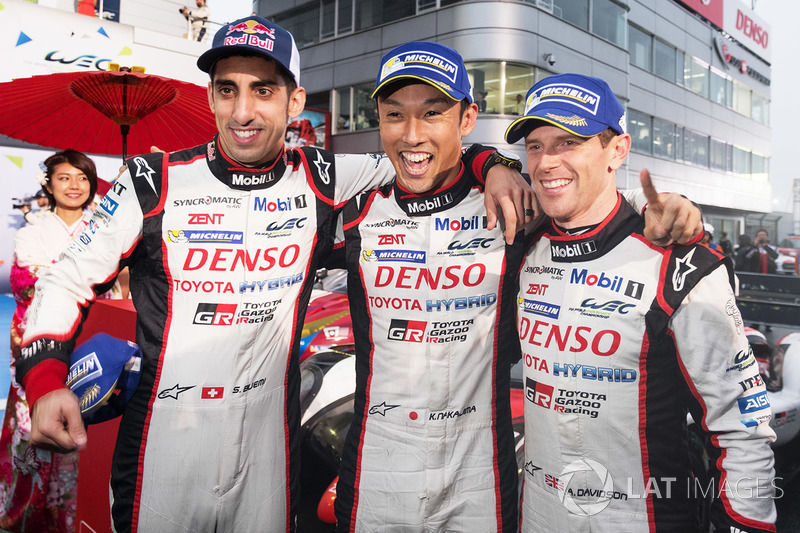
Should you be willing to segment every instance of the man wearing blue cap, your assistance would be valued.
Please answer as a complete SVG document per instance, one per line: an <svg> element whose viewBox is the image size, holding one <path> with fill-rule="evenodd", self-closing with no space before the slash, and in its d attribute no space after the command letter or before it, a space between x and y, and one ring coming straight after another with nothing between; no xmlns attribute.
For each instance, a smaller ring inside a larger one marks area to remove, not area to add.
<svg viewBox="0 0 800 533"><path fill-rule="evenodd" d="M525 115L511 124L505 135L510 144L524 138L530 175L540 206L553 221L531 236L520 276L517 325L525 364L525 463L522 532L698 531L698 499L712 493L715 499L711 517L717 531L775 531L774 491L769 402L744 330L731 285L733 274L730 261L700 245L653 247L644 238L642 221L615 190L615 173L626 159L632 141L625 129L625 111L604 80L576 74L562 74L539 81L527 94ZM692 474L687 447L687 410L710 438L710 463L715 473L711 486L700 486Z"/></svg>
<svg viewBox="0 0 800 533"><path fill-rule="evenodd" d="M72 244L64 259L41 279L31 308L18 371L33 409L32 441L62 448L82 447L86 441L75 396L64 387L68 358L86 306L119 269L130 265L132 295L137 311L137 342L143 353L140 382L122 417L112 471L112 515L116 532L204 531L229 532L293 531L299 495L299 392L298 343L315 271L332 246L333 210L353 195L392 179L394 168L384 159L369 155L338 157L312 147L285 151L283 141L288 120L302 112L306 93L299 85L299 56L291 33L255 15L222 27L214 37L212 48L198 58L198 68L210 74L208 95L219 133L207 144L169 154L135 156L95 213L87 238ZM481 171L491 166L490 151L475 148L470 160ZM516 209L505 211L511 237Z"/></svg>
<svg viewBox="0 0 800 533"><path fill-rule="evenodd" d="M521 357L515 329L516 278L523 253L521 238L506 247L498 229L490 230L483 215L483 196L474 168L462 165L459 156L463 138L473 130L478 112L462 58L455 50L433 42L408 42L384 55L372 97L377 99L382 145L396 172L396 181L348 202L343 213L350 300L356 347L356 374L355 415L345 445L337 490L336 511L339 531L517 531L517 464L509 401L509 366Z"/></svg>

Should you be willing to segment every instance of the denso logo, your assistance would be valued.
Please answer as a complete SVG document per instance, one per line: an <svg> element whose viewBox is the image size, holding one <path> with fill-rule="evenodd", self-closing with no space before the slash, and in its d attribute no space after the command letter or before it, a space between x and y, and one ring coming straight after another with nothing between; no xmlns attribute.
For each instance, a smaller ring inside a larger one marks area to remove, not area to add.
<svg viewBox="0 0 800 533"><path fill-rule="evenodd" d="M402 289L418 289L422 287L448 289L458 286L473 287L478 285L484 280L486 273L486 266L480 263L474 263L464 268L460 265L454 265L432 269L421 267L404 266L400 267L386 266L379 266L376 273L375 282L375 287L393 286Z"/></svg>
<svg viewBox="0 0 800 533"><path fill-rule="evenodd" d="M597 251L597 249L595 241L587 241L585 242L566 244L551 242L551 255L552 259L565 258L576 258L591 254Z"/></svg>
<svg viewBox="0 0 800 533"><path fill-rule="evenodd" d="M378 235L378 245L393 245L398 244L402 245L405 244L405 239L406 235L402 234L393 235L391 234L384 235Z"/></svg>
<svg viewBox="0 0 800 533"><path fill-rule="evenodd" d="M424 333L428 322L422 321L404 320L392 319L390 323L387 339L398 341L422 343L424 339Z"/></svg>
<svg viewBox="0 0 800 533"><path fill-rule="evenodd" d="M538 320L531 321L528 317L519 317L518 327L520 338L532 345L547 348L553 347L562 352L568 351L573 352L583 352L589 350L595 355L604 357L613 355L619 348L621 341L621 333L608 329L600 330L586 326L575 326L571 325L564 328L558 325Z"/></svg>
<svg viewBox="0 0 800 533"><path fill-rule="evenodd" d="M189 219L187 223L191 225L196 224L208 224L212 225L221 224L224 214L217 214L199 213L194 214L188 214Z"/></svg>
<svg viewBox="0 0 800 533"><path fill-rule="evenodd" d="M462 217L458 219L451 219L448 217L443 218L439 217L435 218L434 223L434 227L435 231L448 231L471 230L484 229L488 227L487 217L473 216L468 218Z"/></svg>
<svg viewBox="0 0 800 533"><path fill-rule="evenodd" d="M193 271L205 268L210 271L235 271L240 268L250 272L257 271L265 271L273 268L276 264L284 268L291 266L296 262L300 254L300 246L295 244L280 250L276 247L264 249L247 250L239 249L215 249L212 256L206 248L189 248L183 267L183 271Z"/></svg>
<svg viewBox="0 0 800 533"><path fill-rule="evenodd" d="M285 211L291 211L293 208L293 204L295 209L301 209L307 207L306 199L304 193L294 198L287 197L285 199L278 199L274 201L271 201L265 198L256 197L254 203L254 211L280 212Z"/></svg>
<svg viewBox="0 0 800 533"><path fill-rule="evenodd" d="M448 250L456 250L473 249L484 248L482 249L490 248L491 244L494 240L494 238L476 238L467 242L455 241L451 242L448 246Z"/></svg>
<svg viewBox="0 0 800 533"><path fill-rule="evenodd" d="M193 324L204 325L232 325L236 314L237 304L220 304L200 303L197 308L193 322Z"/></svg>
<svg viewBox="0 0 800 533"><path fill-rule="evenodd" d="M242 199L241 197L217 197L207 196L198 198L174 200L173 205L176 207L183 207L201 205L225 204L231 207L237 207L241 205Z"/></svg>

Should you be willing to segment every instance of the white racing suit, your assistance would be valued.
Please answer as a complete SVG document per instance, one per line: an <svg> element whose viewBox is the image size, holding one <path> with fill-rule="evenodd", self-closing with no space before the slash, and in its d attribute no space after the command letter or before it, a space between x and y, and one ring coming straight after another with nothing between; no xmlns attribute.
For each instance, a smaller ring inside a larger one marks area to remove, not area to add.
<svg viewBox="0 0 800 533"><path fill-rule="evenodd" d="M356 373L355 416L345 443L335 505L339 531L480 532L517 530L517 471L509 402L509 368L520 356L514 328L515 278L523 246L506 247L500 228L488 231L482 194L468 167L453 183L429 195L415 196L392 184L348 202L343 211L349 293L356 348Z"/></svg>
<svg viewBox="0 0 800 533"><path fill-rule="evenodd" d="M122 419L112 467L113 519L117 531L277 532L293 530L297 504L299 455L298 342L317 264L330 249L334 206L360 192L387 181L395 173L387 160L367 155L335 156L311 147L283 152L270 168L244 169L229 160L214 141L169 155L153 154L131 158L126 171L103 200L82 237L69 248L60 262L37 284L19 368L27 389L37 397L62 385L69 354L84 311L104 283L113 279L121 266L130 266L131 293L137 312L137 342L144 353L140 384Z"/></svg>
<svg viewBox="0 0 800 533"><path fill-rule="evenodd" d="M522 507L522 532L698 532L697 505L704 492L718 495L711 517L719 532L774 531L772 432L768 399L744 331L731 286L733 276L730 261L700 245L653 247L642 235L643 222L624 201L599 226L573 237L550 225L532 239L520 273L518 303L518 328L524 364L525 406L525 467ZM687 409L703 430L710 434L713 481L702 486L692 475L687 447Z"/></svg>

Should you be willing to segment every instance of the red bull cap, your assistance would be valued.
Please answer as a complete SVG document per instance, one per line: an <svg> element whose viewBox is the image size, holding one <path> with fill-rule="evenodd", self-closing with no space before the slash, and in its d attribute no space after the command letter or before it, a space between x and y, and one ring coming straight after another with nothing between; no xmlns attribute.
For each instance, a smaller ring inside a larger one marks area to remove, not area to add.
<svg viewBox="0 0 800 533"><path fill-rule="evenodd" d="M210 72L215 62L222 58L239 55L261 55L276 62L292 75L298 86L300 82L300 73L299 54L293 36L289 32L273 22L257 16L250 16L222 26L216 33L212 42L212 47L200 56L197 61L198 67L205 72Z"/></svg>

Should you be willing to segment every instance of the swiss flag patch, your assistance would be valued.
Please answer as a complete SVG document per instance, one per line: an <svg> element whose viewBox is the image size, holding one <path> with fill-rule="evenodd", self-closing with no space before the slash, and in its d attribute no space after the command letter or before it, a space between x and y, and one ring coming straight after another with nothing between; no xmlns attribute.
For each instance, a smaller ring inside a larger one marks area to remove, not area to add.
<svg viewBox="0 0 800 533"><path fill-rule="evenodd" d="M203 387L201 394L201 399L222 399L224 394L224 387Z"/></svg>

